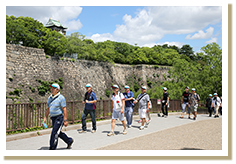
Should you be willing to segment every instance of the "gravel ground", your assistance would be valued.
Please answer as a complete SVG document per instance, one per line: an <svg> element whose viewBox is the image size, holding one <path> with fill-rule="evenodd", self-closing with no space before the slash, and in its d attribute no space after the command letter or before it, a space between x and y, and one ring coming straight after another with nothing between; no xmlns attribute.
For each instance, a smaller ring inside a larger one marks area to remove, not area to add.
<svg viewBox="0 0 236 164"><path fill-rule="evenodd" d="M152 133L144 136L138 137L125 141L97 149L100 150L222 150L222 118L215 119L205 120L195 122L164 130Z"/></svg>

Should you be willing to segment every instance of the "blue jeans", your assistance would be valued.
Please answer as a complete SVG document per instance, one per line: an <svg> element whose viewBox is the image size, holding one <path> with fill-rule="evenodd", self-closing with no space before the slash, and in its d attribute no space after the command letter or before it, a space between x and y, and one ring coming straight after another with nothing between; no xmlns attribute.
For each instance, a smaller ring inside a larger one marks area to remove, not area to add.
<svg viewBox="0 0 236 164"><path fill-rule="evenodd" d="M126 107L125 110L125 114L127 122L127 125L131 125L132 123L133 111L133 107Z"/></svg>
<svg viewBox="0 0 236 164"><path fill-rule="evenodd" d="M96 130L96 121L95 114L95 110L90 110L84 109L82 116L81 120L82 118L82 128L85 132L87 130L86 125L86 118L89 113L92 119L92 123L93 129L91 130Z"/></svg>
<svg viewBox="0 0 236 164"><path fill-rule="evenodd" d="M64 124L64 116L62 115L58 115L60 116L51 117L52 123L53 128L52 129L50 140L50 150L55 150L57 147L58 141L58 137L62 139L65 143L70 144L72 142L72 138L69 138L65 133L61 132L61 129Z"/></svg>

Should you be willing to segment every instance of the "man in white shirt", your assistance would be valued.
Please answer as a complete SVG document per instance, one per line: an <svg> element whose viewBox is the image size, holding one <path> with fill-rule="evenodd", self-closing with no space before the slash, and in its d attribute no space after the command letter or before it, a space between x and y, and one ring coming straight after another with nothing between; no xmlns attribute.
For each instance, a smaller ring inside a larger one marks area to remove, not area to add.
<svg viewBox="0 0 236 164"><path fill-rule="evenodd" d="M214 97L212 99L212 103L211 107L214 107L215 109L216 114L215 112L215 118L220 116L218 114L219 110L218 112L220 105L221 107L221 102L220 98L219 98L217 93L214 93Z"/></svg>
<svg viewBox="0 0 236 164"><path fill-rule="evenodd" d="M119 91L119 87L117 85L113 85L112 87L113 91L112 98L111 96L112 104L113 111L112 115L111 130L111 132L106 135L110 136L114 136L115 121L119 118L119 119L122 123L124 128L123 133L123 134L127 134L126 125L124 118L124 111L125 103L125 99L124 95L120 92Z"/></svg>

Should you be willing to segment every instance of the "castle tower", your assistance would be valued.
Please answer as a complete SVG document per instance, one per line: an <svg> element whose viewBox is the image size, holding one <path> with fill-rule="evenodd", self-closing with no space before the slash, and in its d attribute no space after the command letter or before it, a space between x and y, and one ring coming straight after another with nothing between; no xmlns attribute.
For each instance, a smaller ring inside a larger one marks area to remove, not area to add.
<svg viewBox="0 0 236 164"><path fill-rule="evenodd" d="M49 20L45 26L47 28L49 28L58 32L62 34L66 35L66 31L67 27L63 26L58 19L58 21L56 20L52 20L54 19L49 18Z"/></svg>

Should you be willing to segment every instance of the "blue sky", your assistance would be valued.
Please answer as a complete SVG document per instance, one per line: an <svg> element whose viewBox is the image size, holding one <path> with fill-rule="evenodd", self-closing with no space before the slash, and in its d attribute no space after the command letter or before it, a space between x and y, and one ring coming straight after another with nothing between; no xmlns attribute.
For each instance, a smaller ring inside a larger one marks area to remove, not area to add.
<svg viewBox="0 0 236 164"><path fill-rule="evenodd" d="M48 6L44 7L38 6L6 6L6 15L23 16L29 16L45 24L46 24L49 18L59 20L64 25L68 27L67 34L68 35L74 32L79 32L95 42L109 40L128 43L132 45L136 44L139 46L146 46L151 47L155 45L160 45L164 44L175 45L179 47L183 45L188 44L192 47L195 52L199 52L200 48L210 43L215 42L222 47L222 7L218 6L208 7L210 6L139 6L75 6L71 7L67 6Z"/></svg>

